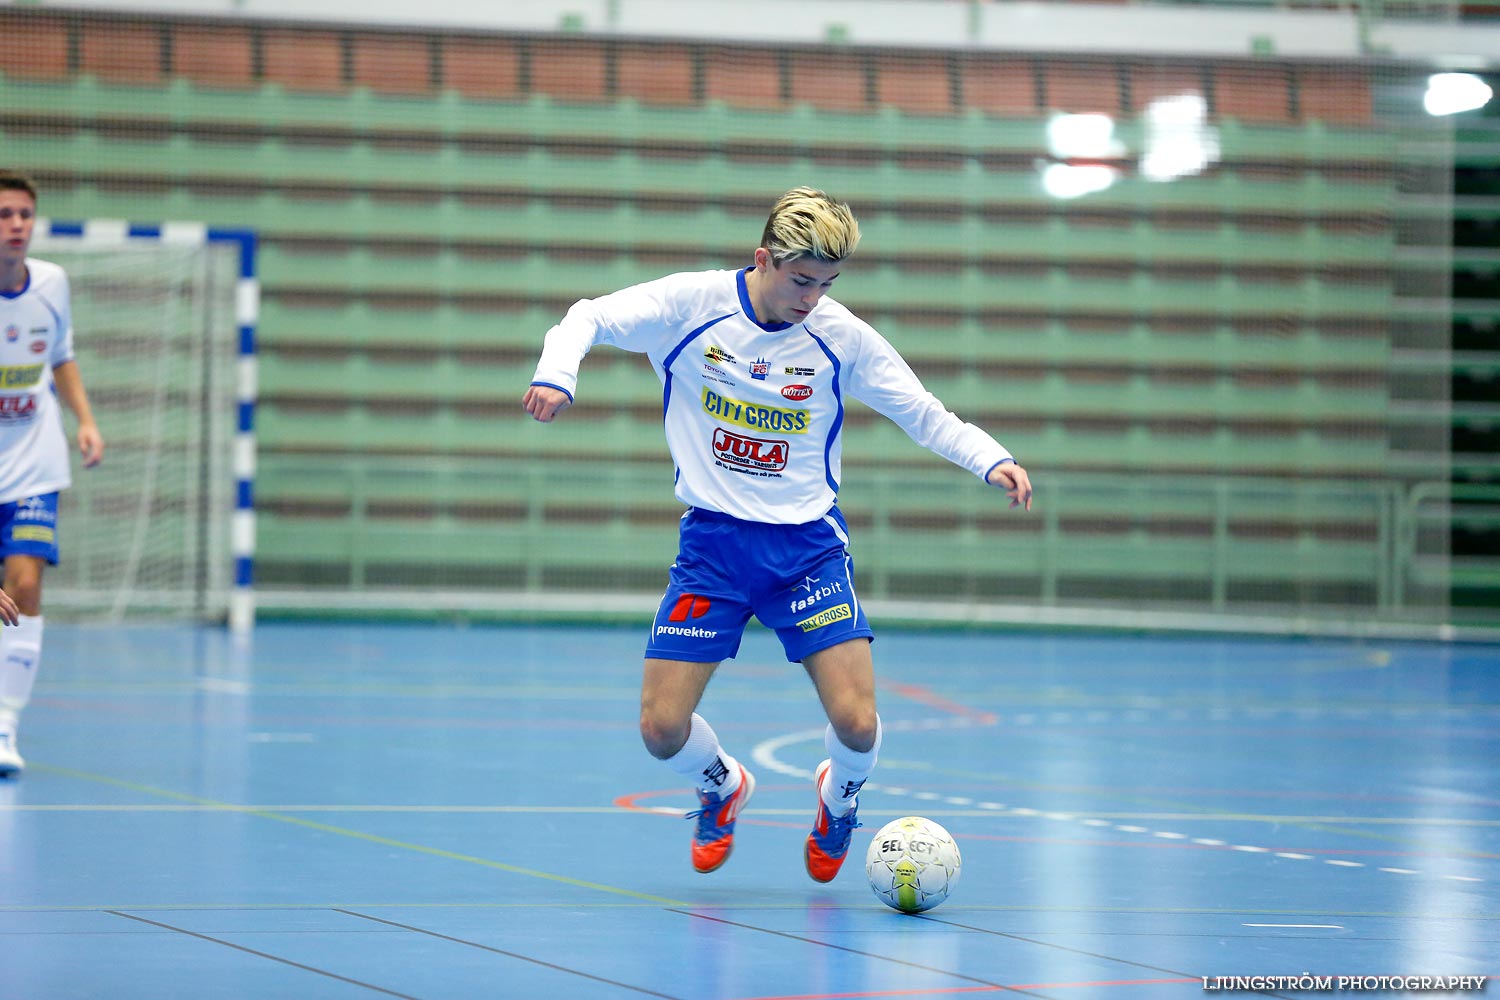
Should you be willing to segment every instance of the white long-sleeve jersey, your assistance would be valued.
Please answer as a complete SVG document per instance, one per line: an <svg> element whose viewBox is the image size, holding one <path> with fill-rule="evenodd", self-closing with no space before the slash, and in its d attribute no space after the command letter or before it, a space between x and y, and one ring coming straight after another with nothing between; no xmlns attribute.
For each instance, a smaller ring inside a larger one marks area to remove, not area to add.
<svg viewBox="0 0 1500 1000"><path fill-rule="evenodd" d="M928 391L893 347L873 328L826 295L800 324L763 324L756 319L745 283L746 270L679 273L575 304L549 333L532 384L555 387L574 397L581 359L598 343L647 355L662 384L665 433L676 467L676 497L685 504L757 522L799 524L821 518L836 502L841 474L841 439L846 395L858 399L896 423L916 442L982 478L1011 454L982 429L959 419Z"/></svg>
<svg viewBox="0 0 1500 1000"><path fill-rule="evenodd" d="M68 447L52 376L52 369L74 358L69 284L64 268L50 262L27 258L28 283L17 293L0 293L0 504L67 488L71 483Z"/></svg>

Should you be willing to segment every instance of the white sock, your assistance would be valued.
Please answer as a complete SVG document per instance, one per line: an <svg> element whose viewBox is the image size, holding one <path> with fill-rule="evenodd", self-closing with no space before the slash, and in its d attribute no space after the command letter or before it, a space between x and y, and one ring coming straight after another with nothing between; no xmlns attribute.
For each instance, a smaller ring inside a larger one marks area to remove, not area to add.
<svg viewBox="0 0 1500 1000"><path fill-rule="evenodd" d="M852 750L840 741L831 724L825 729L825 746L831 761L828 777L819 789L821 797L831 816L844 816L854 807L859 791L875 766L883 736L883 729L878 714L875 741L870 750L863 752Z"/></svg>
<svg viewBox="0 0 1500 1000"><path fill-rule="evenodd" d="M29 701L40 661L44 617L21 615L17 626L5 626L0 633L0 725L8 720L13 731L16 718Z"/></svg>
<svg viewBox="0 0 1500 1000"><path fill-rule="evenodd" d="M698 790L715 794L722 798L732 795L740 785L740 768L737 761L723 750L713 729L702 717L695 713L691 716L691 729L684 747L664 762L679 774L693 779Z"/></svg>

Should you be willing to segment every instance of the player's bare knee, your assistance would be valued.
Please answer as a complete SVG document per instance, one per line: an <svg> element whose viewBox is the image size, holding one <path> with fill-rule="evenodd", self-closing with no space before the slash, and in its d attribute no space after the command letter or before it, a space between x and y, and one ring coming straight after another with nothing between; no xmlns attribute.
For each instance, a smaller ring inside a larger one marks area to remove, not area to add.
<svg viewBox="0 0 1500 1000"><path fill-rule="evenodd" d="M38 578L28 578L23 576L13 579L7 578L4 589L16 603L21 614L31 616L39 615L41 603L41 584Z"/></svg>
<svg viewBox="0 0 1500 1000"><path fill-rule="evenodd" d="M830 721L841 743L850 749L862 753L867 752L874 747L878 732L877 715L873 705L867 708L860 707L831 716Z"/></svg>
<svg viewBox="0 0 1500 1000"><path fill-rule="evenodd" d="M690 725L661 717L643 709L640 720L640 734L646 748L653 757L664 760L676 754L686 742L689 734Z"/></svg>

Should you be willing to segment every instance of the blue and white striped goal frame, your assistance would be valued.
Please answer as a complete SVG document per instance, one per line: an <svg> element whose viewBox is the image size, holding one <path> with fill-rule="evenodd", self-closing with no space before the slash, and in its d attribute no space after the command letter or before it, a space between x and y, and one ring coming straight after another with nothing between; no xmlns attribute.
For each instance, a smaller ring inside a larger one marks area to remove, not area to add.
<svg viewBox="0 0 1500 1000"><path fill-rule="evenodd" d="M226 244L238 247L239 263L235 310L238 333L238 353L236 379L236 427L231 466L235 481L235 510L231 518L230 539L234 571L228 611L228 626L233 633L250 633L255 621L253 574L256 539L254 492L256 461L255 415L258 393L256 338L260 307L260 287L256 272L257 234L249 229L222 229L195 222L169 222L146 224L107 219L64 221L38 217L34 236L59 238L77 237L93 245L122 244L131 240L151 240L180 245Z"/></svg>

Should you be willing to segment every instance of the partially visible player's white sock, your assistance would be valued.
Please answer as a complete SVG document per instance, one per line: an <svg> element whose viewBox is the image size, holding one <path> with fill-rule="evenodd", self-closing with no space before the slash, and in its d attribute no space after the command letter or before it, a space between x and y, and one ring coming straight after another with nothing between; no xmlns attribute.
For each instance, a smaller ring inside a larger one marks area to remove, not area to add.
<svg viewBox="0 0 1500 1000"><path fill-rule="evenodd" d="M5 626L0 633L0 722L9 721L12 732L16 718L29 701L39 666L43 625L43 616L21 615L17 626Z"/></svg>
<svg viewBox="0 0 1500 1000"><path fill-rule="evenodd" d="M691 729L684 747L664 762L676 772L693 780L698 790L715 794L723 798L733 794L740 785L740 768L737 761L723 750L713 729L702 717L695 713L691 716Z"/></svg>
<svg viewBox="0 0 1500 1000"><path fill-rule="evenodd" d="M830 814L836 816L845 816L853 806L859 791L875 766L883 736L881 722L877 714L875 742L869 751L861 752L852 750L840 741L831 724L825 729L825 746L831 762L828 777L819 789L821 797Z"/></svg>

